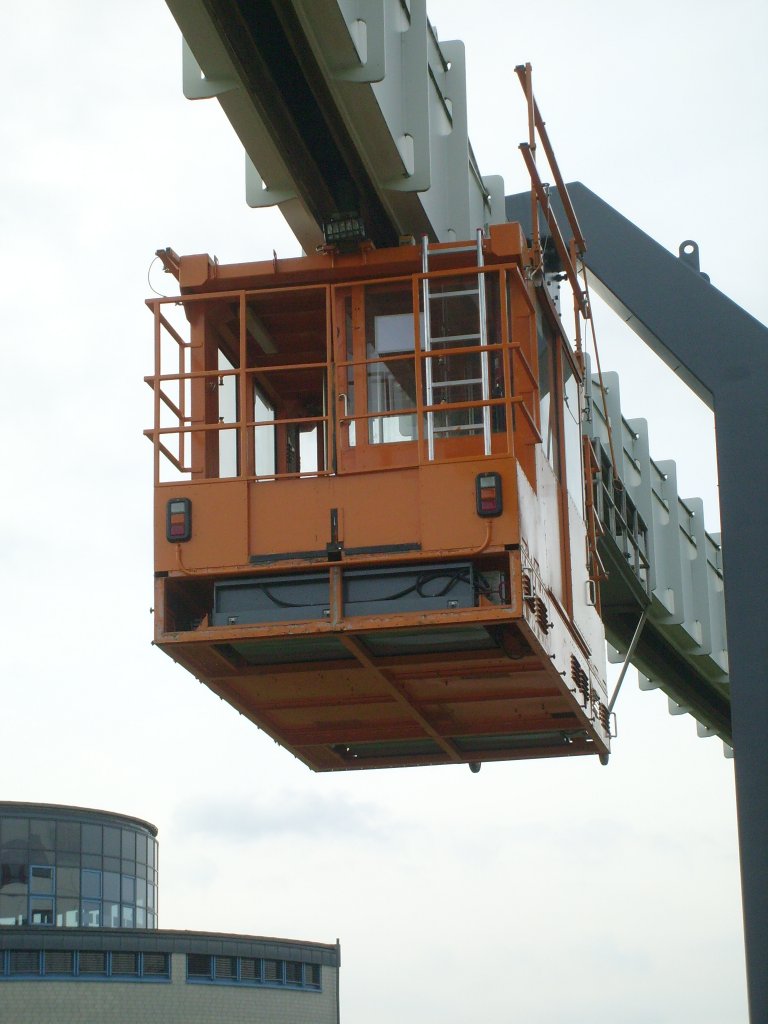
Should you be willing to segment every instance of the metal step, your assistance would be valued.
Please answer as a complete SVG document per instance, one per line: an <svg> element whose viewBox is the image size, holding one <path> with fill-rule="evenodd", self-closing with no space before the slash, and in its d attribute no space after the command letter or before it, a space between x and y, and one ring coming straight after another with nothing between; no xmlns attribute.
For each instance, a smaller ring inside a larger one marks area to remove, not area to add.
<svg viewBox="0 0 768 1024"><path fill-rule="evenodd" d="M477 243L475 242L469 245L463 245L446 248L434 249L429 250L429 255L439 257L439 256L470 252L475 253L477 252Z"/></svg>
<svg viewBox="0 0 768 1024"><path fill-rule="evenodd" d="M434 294L430 293L430 301L436 301L445 298L459 297L473 295L479 295L479 289L460 289L448 291L444 291Z"/></svg>
<svg viewBox="0 0 768 1024"><path fill-rule="evenodd" d="M432 389L467 385L482 384L482 378L472 378L470 379L459 379L443 381L432 381Z"/></svg>
<svg viewBox="0 0 768 1024"><path fill-rule="evenodd" d="M435 426L433 430L435 434L444 433L456 432L460 431L465 434L472 430L477 431L483 431L483 422L474 422L470 423L446 426Z"/></svg>
<svg viewBox="0 0 768 1024"><path fill-rule="evenodd" d="M476 334L457 335L449 336L431 336L429 340L431 345L438 344L442 344L448 342L457 342L473 340L481 341L481 334Z"/></svg>

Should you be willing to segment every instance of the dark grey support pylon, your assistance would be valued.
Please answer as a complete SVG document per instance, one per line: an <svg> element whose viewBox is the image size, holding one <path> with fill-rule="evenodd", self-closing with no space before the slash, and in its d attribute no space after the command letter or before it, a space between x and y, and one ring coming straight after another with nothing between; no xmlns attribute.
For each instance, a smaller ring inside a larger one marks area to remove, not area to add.
<svg viewBox="0 0 768 1024"><path fill-rule="evenodd" d="M567 186L588 247L584 259L591 286L653 350L715 412L722 532L736 787L750 1019L753 1024L768 1022L768 743L768 627L766 623L768 565L768 329L710 284L692 261L675 257L579 182ZM509 220L530 221L530 199L527 193L506 198Z"/></svg>

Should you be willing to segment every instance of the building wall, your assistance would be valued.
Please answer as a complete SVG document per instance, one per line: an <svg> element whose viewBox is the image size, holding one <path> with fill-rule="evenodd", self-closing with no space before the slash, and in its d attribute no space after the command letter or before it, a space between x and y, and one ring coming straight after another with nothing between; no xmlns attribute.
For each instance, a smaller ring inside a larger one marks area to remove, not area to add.
<svg viewBox="0 0 768 1024"><path fill-rule="evenodd" d="M61 1024L156 1024L254 1024L337 1024L337 968L326 966L321 967L321 991L296 991L215 983L187 982L187 954L173 953L171 959L171 981L113 981L66 979L5 980L0 985L0 1024L38 1024L49 1021Z"/></svg>

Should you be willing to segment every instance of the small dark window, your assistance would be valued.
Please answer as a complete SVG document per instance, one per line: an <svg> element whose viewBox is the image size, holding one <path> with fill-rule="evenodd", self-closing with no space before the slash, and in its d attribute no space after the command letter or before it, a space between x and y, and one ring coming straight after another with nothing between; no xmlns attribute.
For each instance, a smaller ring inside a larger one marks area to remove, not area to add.
<svg viewBox="0 0 768 1024"><path fill-rule="evenodd" d="M135 880L134 876L124 875L122 877L122 900L124 903L131 904L135 903Z"/></svg>
<svg viewBox="0 0 768 1024"><path fill-rule="evenodd" d="M23 818L7 817L2 819L2 846L5 848L22 849L26 849L28 845L29 835L29 818Z"/></svg>
<svg viewBox="0 0 768 1024"><path fill-rule="evenodd" d="M80 849L80 824L75 822L69 822L59 821L57 827L56 847L58 851L78 852Z"/></svg>
<svg viewBox="0 0 768 1024"><path fill-rule="evenodd" d="M211 978L212 974L212 959L209 955L193 954L189 954L187 958L187 969L188 977L201 978Z"/></svg>
<svg viewBox="0 0 768 1024"><path fill-rule="evenodd" d="M54 924L53 898L35 897L30 900L30 924L37 926L39 925L50 926Z"/></svg>
<svg viewBox="0 0 768 1024"><path fill-rule="evenodd" d="M103 889L103 899L108 900L120 901L120 875L114 872L105 872L102 879Z"/></svg>
<svg viewBox="0 0 768 1024"><path fill-rule="evenodd" d="M81 858L79 850L75 851L61 851L57 853L56 860L57 869L63 866L72 867L79 867L81 863Z"/></svg>
<svg viewBox="0 0 768 1024"><path fill-rule="evenodd" d="M57 895L71 898L79 896L80 871L76 868L70 867L58 867L56 874L56 887Z"/></svg>
<svg viewBox="0 0 768 1024"><path fill-rule="evenodd" d="M83 901L81 904L81 914L80 923L81 927L100 927L101 923L100 916L101 906L100 902L94 901Z"/></svg>
<svg viewBox="0 0 768 1024"><path fill-rule="evenodd" d="M0 863L0 890L4 890L7 894L12 895L25 892L28 879L28 871L27 864L14 859L17 855L15 853L11 855L4 854L3 859Z"/></svg>
<svg viewBox="0 0 768 1024"><path fill-rule="evenodd" d="M298 985L302 984L302 964L299 962L287 961L285 964L285 978L286 984L291 984Z"/></svg>
<svg viewBox="0 0 768 1024"><path fill-rule="evenodd" d="M132 830L122 829L122 857L124 860L135 861L136 857L136 835Z"/></svg>
<svg viewBox="0 0 768 1024"><path fill-rule="evenodd" d="M31 820L30 825L29 842L30 848L34 848L42 850L51 851L55 849L55 835L56 825L55 821L47 820Z"/></svg>
<svg viewBox="0 0 768 1024"><path fill-rule="evenodd" d="M107 972L106 953L99 951L81 951L79 954L79 975L105 975Z"/></svg>
<svg viewBox="0 0 768 1024"><path fill-rule="evenodd" d="M242 981L257 982L261 980L261 960L252 958L241 958L240 967L240 976Z"/></svg>
<svg viewBox="0 0 768 1024"><path fill-rule="evenodd" d="M102 904L102 927L111 928L116 928L120 927L120 905L118 901L106 900Z"/></svg>
<svg viewBox="0 0 768 1024"><path fill-rule="evenodd" d="M30 892L37 894L54 894L54 878L55 872L53 867L47 866L32 865L30 868Z"/></svg>
<svg viewBox="0 0 768 1024"><path fill-rule="evenodd" d="M102 855L102 829L101 825L85 824L82 827L82 853Z"/></svg>
<svg viewBox="0 0 768 1024"><path fill-rule="evenodd" d="M146 864L147 858L147 837L142 834L136 834L136 861L143 864Z"/></svg>
<svg viewBox="0 0 768 1024"><path fill-rule="evenodd" d="M143 956L143 974L146 976L168 976L169 970L168 955L164 953L145 953Z"/></svg>
<svg viewBox="0 0 768 1024"><path fill-rule="evenodd" d="M76 898L64 897L59 896L56 900L56 923L57 927L77 927L79 923L79 900Z"/></svg>
<svg viewBox="0 0 768 1024"><path fill-rule="evenodd" d="M26 894L10 894L0 892L0 926L10 926L21 925L26 917L27 911L27 898Z"/></svg>
<svg viewBox="0 0 768 1024"><path fill-rule="evenodd" d="M91 869L85 869L82 871L81 884L81 896L90 899L100 899L102 894L101 890L102 886L102 872Z"/></svg>
<svg viewBox="0 0 768 1024"><path fill-rule="evenodd" d="M146 907L146 902L147 888L146 883L143 879L137 879L135 882L135 902L138 907Z"/></svg>
<svg viewBox="0 0 768 1024"><path fill-rule="evenodd" d="M44 971L46 975L72 975L74 972L74 952L65 950L49 950L44 953Z"/></svg>
<svg viewBox="0 0 768 1024"><path fill-rule="evenodd" d="M264 960L264 981L270 983L282 983L283 979L283 961L277 960Z"/></svg>
<svg viewBox="0 0 768 1024"><path fill-rule="evenodd" d="M313 987L319 987L320 985L321 974L320 965L316 964L304 964L304 981L305 985Z"/></svg>
<svg viewBox="0 0 768 1024"><path fill-rule="evenodd" d="M40 951L12 950L10 954L9 974L13 975L28 974L38 975L40 972Z"/></svg>
<svg viewBox="0 0 768 1024"><path fill-rule="evenodd" d="M104 855L119 858L121 855L121 833L119 828L105 826L104 829L103 843Z"/></svg>
<svg viewBox="0 0 768 1024"><path fill-rule="evenodd" d="M111 956L111 971L112 975L137 976L139 972L139 956L136 952L113 952Z"/></svg>
<svg viewBox="0 0 768 1024"><path fill-rule="evenodd" d="M215 976L218 980L225 979L236 979L237 975L237 966L236 957L222 956L214 956Z"/></svg>

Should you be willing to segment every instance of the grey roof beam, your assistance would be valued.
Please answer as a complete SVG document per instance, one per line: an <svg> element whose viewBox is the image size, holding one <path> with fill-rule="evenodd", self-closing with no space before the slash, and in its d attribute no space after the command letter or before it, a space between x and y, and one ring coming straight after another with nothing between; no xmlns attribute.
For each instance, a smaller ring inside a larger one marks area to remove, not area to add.
<svg viewBox="0 0 768 1024"><path fill-rule="evenodd" d="M768 1022L768 819L768 632L765 621L765 589L768 578L768 417L768 329L711 285L688 260L675 257L579 182L567 185L588 246L583 260L595 290L660 357L714 410L721 512L732 721L750 1015L752 1024ZM529 194L507 197L507 217L530 223Z"/></svg>

